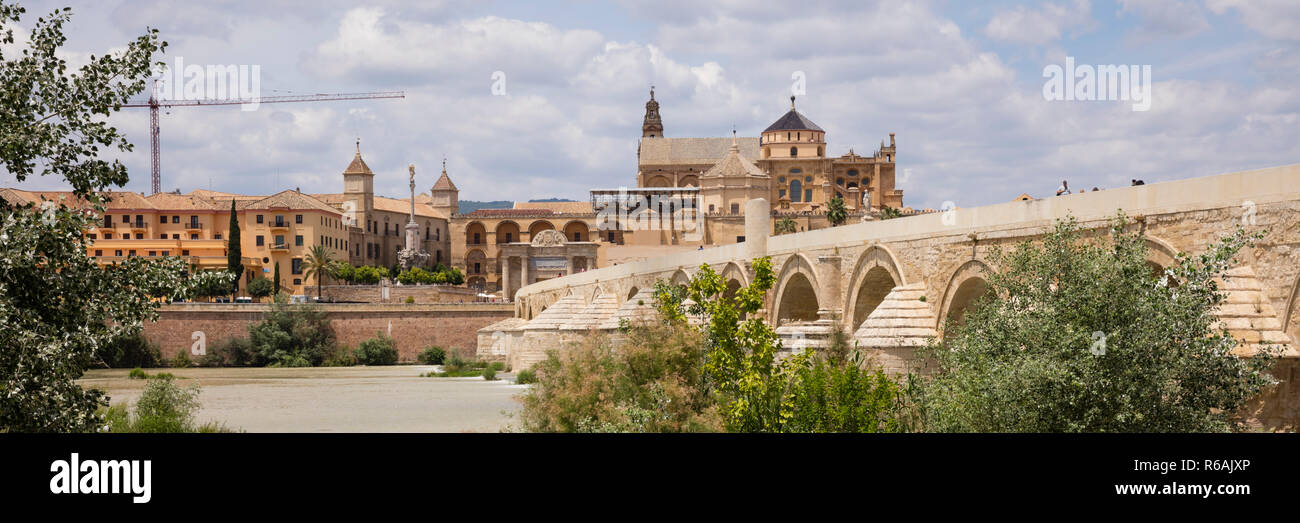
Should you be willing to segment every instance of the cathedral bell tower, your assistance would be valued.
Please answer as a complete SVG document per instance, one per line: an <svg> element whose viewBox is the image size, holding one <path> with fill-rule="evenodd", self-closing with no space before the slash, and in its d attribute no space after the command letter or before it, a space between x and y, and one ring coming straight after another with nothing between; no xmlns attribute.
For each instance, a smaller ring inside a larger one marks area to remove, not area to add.
<svg viewBox="0 0 1300 523"><path fill-rule="evenodd" d="M646 110L643 123L643 138L652 138L663 137L663 128L659 112L659 104L654 98L654 90L651 86L650 95L650 99L646 104Z"/></svg>

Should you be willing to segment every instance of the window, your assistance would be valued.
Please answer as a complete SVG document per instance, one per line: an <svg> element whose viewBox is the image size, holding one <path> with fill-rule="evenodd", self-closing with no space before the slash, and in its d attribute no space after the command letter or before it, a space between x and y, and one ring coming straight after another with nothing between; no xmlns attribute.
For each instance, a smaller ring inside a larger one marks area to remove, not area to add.
<svg viewBox="0 0 1300 523"><path fill-rule="evenodd" d="M295 246L303 246L303 236L301 235L296 235L295 238Z"/></svg>
<svg viewBox="0 0 1300 523"><path fill-rule="evenodd" d="M128 215L123 215L122 218L121 222L124 223L129 223L130 221L130 216Z"/></svg>
<svg viewBox="0 0 1300 523"><path fill-rule="evenodd" d="M149 251L148 256L152 257L156 257L157 255L157 251Z"/></svg>
<svg viewBox="0 0 1300 523"><path fill-rule="evenodd" d="M170 251L165 250L163 251L162 252L162 256L164 256L165 257L170 255Z"/></svg>
<svg viewBox="0 0 1300 523"><path fill-rule="evenodd" d="M284 238L284 235L276 235L275 240L274 247L283 247L287 245Z"/></svg>
<svg viewBox="0 0 1300 523"><path fill-rule="evenodd" d="M167 239L167 235L165 234L160 234L159 236L159 240L160 239L166 240Z"/></svg>
<svg viewBox="0 0 1300 523"><path fill-rule="evenodd" d="M197 228L199 227L198 223L198 217L194 215L190 215L190 227L193 228Z"/></svg>
<svg viewBox="0 0 1300 523"><path fill-rule="evenodd" d="M506 235L506 243L510 243L513 242L513 233L507 232Z"/></svg>
<svg viewBox="0 0 1300 523"><path fill-rule="evenodd" d="M113 226L111 216L105 216L104 219L104 225L102 225L106 228L112 228Z"/></svg>
<svg viewBox="0 0 1300 523"><path fill-rule="evenodd" d="M295 216L295 223L298 224L302 224L303 222L303 215L299 214Z"/></svg>
<svg viewBox="0 0 1300 523"><path fill-rule="evenodd" d="M849 171L848 169L847 175L851 177L855 177L859 175L859 174L858 170L854 169L850 169Z"/></svg>
<svg viewBox="0 0 1300 523"><path fill-rule="evenodd" d="M804 201L809 202L811 202L812 198L812 189L809 189L805 190L805 197Z"/></svg>
<svg viewBox="0 0 1300 523"><path fill-rule="evenodd" d="M97 257L102 256L102 250L95 250L95 256Z"/></svg>
<svg viewBox="0 0 1300 523"><path fill-rule="evenodd" d="M159 223L162 224L166 224L167 222L167 216L165 215L160 215L160 219Z"/></svg>
<svg viewBox="0 0 1300 523"><path fill-rule="evenodd" d="M474 273L477 274L481 273L481 263L475 261L474 266Z"/></svg>
<svg viewBox="0 0 1300 523"><path fill-rule="evenodd" d="M579 232L574 232L573 237L573 241L578 242L576 241L581 241L581 233Z"/></svg>
<svg viewBox="0 0 1300 523"><path fill-rule="evenodd" d="M805 176L805 183L810 183L813 181L811 176L807 176L806 178Z"/></svg>
<svg viewBox="0 0 1300 523"><path fill-rule="evenodd" d="M736 242L739 243L743 243L745 240L745 236L737 236L736 238Z"/></svg>
<svg viewBox="0 0 1300 523"><path fill-rule="evenodd" d="M276 215L275 218L275 226L280 227L282 227L286 225L286 223L283 215Z"/></svg>
<svg viewBox="0 0 1300 523"><path fill-rule="evenodd" d="M218 233L214 234L214 239L218 239L217 240L223 239L223 234L221 233Z"/></svg>
<svg viewBox="0 0 1300 523"><path fill-rule="evenodd" d="M441 262L441 257L442 259L441 252L443 252L439 250L437 251L436 252L436 262L439 263Z"/></svg>
<svg viewBox="0 0 1300 523"><path fill-rule="evenodd" d="M133 257L136 256L136 251L134 250L129 250L128 255L129 256Z"/></svg>
<svg viewBox="0 0 1300 523"><path fill-rule="evenodd" d="M190 235L190 239L193 240L197 240L199 239L199 235L195 233L191 233Z"/></svg>
<svg viewBox="0 0 1300 523"><path fill-rule="evenodd" d="M109 240L113 239L113 233L105 233L104 235L104 239Z"/></svg>
<svg viewBox="0 0 1300 523"><path fill-rule="evenodd" d="M802 172L801 168L793 168L788 172L791 174L801 174Z"/></svg>
<svg viewBox="0 0 1300 523"><path fill-rule="evenodd" d="M260 214L256 216L256 223L259 224L263 224L264 222L264 216Z"/></svg>
<svg viewBox="0 0 1300 523"><path fill-rule="evenodd" d="M710 204L708 210L709 213L714 213L715 211L715 206L714 204Z"/></svg>
<svg viewBox="0 0 1300 523"><path fill-rule="evenodd" d="M844 186L844 178L840 177L836 179L836 184L842 186Z"/></svg>
<svg viewBox="0 0 1300 523"><path fill-rule="evenodd" d="M135 239L140 239L140 240L144 239L144 234L142 233L136 233Z"/></svg>
<svg viewBox="0 0 1300 523"><path fill-rule="evenodd" d="M730 205L731 213L734 214L739 214L740 210L739 209L739 204L737 203L733 203Z"/></svg>
<svg viewBox="0 0 1300 523"><path fill-rule="evenodd" d="M608 231L608 242L612 243L615 241L615 237L614 232L610 231L609 233Z"/></svg>
<svg viewBox="0 0 1300 523"><path fill-rule="evenodd" d="M190 251L188 250L182 250L181 255L184 256L188 256L190 255Z"/></svg>
<svg viewBox="0 0 1300 523"><path fill-rule="evenodd" d="M302 258L293 258L292 261L292 274L302 274Z"/></svg>
<svg viewBox="0 0 1300 523"><path fill-rule="evenodd" d="M790 150L790 156L792 157L796 157L797 155L797 147L791 147Z"/></svg>
<svg viewBox="0 0 1300 523"><path fill-rule="evenodd" d="M298 278L293 279L294 285L300 285L302 284L302 280Z"/></svg>
<svg viewBox="0 0 1300 523"><path fill-rule="evenodd" d="M786 179L784 176L780 176L779 178L778 176L778 183L784 184L785 182L786 184Z"/></svg>
<svg viewBox="0 0 1300 523"><path fill-rule="evenodd" d="M790 182L790 194L792 202L801 202L802 190L802 186L801 181L796 179Z"/></svg>
<svg viewBox="0 0 1300 523"><path fill-rule="evenodd" d="M173 240L179 240L180 238L179 234L173 234L172 237Z"/></svg>
<svg viewBox="0 0 1300 523"><path fill-rule="evenodd" d="M97 239L97 235L92 233L87 236L92 240Z"/></svg>
<svg viewBox="0 0 1300 523"><path fill-rule="evenodd" d="M123 251L121 250L115 250L115 255L116 257L120 257L123 255Z"/></svg>
<svg viewBox="0 0 1300 523"><path fill-rule="evenodd" d="M261 234L256 236L256 241L255 245L258 246L263 246L264 244L264 238Z"/></svg>
<svg viewBox="0 0 1300 523"><path fill-rule="evenodd" d="M480 233L474 233L473 235L473 239L472 243L475 244L480 244Z"/></svg>
<svg viewBox="0 0 1300 523"><path fill-rule="evenodd" d="M174 215L170 218L172 218L172 223L174 224L178 224L180 216L178 215Z"/></svg>

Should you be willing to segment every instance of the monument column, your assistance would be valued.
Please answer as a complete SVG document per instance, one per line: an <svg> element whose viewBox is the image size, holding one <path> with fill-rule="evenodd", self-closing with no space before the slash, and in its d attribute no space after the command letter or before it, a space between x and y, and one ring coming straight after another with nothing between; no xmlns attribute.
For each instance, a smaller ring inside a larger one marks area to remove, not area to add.
<svg viewBox="0 0 1300 523"><path fill-rule="evenodd" d="M527 254L520 255L521 263L521 272L520 287L526 286L530 283L529 279L529 258Z"/></svg>
<svg viewBox="0 0 1300 523"><path fill-rule="evenodd" d="M503 299L508 301L511 299L510 292L510 258L507 256L501 255L500 262L501 260L502 271L499 282L501 287Z"/></svg>

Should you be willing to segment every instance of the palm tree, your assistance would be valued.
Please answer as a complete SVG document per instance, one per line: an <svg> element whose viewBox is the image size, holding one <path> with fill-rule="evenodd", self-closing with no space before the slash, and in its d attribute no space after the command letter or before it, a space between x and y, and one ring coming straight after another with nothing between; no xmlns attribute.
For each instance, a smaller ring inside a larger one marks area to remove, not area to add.
<svg viewBox="0 0 1300 523"><path fill-rule="evenodd" d="M308 255L303 261L304 276L308 278L315 277L318 285L318 291L317 298L320 302L324 277L331 275L332 254L324 245L318 244L312 247Z"/></svg>
<svg viewBox="0 0 1300 523"><path fill-rule="evenodd" d="M828 202L827 220L834 226L842 225L847 220L847 213L844 201L838 194Z"/></svg>
<svg viewBox="0 0 1300 523"><path fill-rule="evenodd" d="M785 217L775 223L775 231L776 235L787 234L797 232L797 223L792 219L788 217Z"/></svg>

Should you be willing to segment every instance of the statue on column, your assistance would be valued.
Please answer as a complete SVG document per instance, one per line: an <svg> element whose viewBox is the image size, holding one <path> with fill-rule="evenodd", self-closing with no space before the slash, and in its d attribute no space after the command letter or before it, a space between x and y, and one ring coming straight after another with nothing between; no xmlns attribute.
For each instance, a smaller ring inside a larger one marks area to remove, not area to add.
<svg viewBox="0 0 1300 523"><path fill-rule="evenodd" d="M409 174L410 200L410 214L408 222L405 227L406 234L405 241L405 249L401 250L398 255L400 265L406 270L412 267L425 265L430 256L428 252L423 251L418 245L419 227L415 220L415 196L414 192L415 186L415 168L413 163L408 166Z"/></svg>

